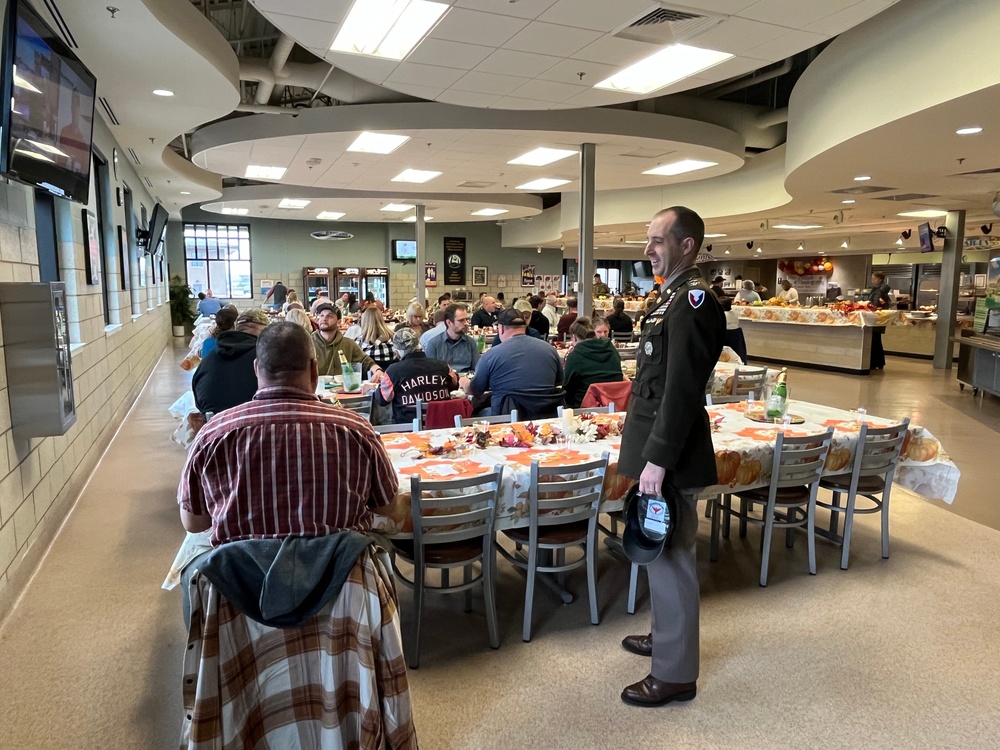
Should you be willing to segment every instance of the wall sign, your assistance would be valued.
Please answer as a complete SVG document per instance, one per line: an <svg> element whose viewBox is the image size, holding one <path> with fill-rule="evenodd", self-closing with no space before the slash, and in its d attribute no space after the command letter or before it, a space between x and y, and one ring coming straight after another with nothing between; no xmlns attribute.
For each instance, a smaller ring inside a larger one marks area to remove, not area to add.
<svg viewBox="0 0 1000 750"><path fill-rule="evenodd" d="M87 209L82 209L83 241L86 250L85 255L86 276L88 285L100 285L101 253L98 232L97 217L93 212Z"/></svg>
<svg viewBox="0 0 1000 750"><path fill-rule="evenodd" d="M311 233L310 235L313 239L322 240L347 240L352 239L354 235L345 231L329 230L319 230Z"/></svg>
<svg viewBox="0 0 1000 750"><path fill-rule="evenodd" d="M425 263L425 287L437 287L437 263Z"/></svg>
<svg viewBox="0 0 1000 750"><path fill-rule="evenodd" d="M482 266L475 266L472 270L473 274L472 279L472 286L478 286L480 287L488 285L488 267Z"/></svg>
<svg viewBox="0 0 1000 750"><path fill-rule="evenodd" d="M521 287L533 287L535 284L535 264L521 264Z"/></svg>
<svg viewBox="0 0 1000 750"><path fill-rule="evenodd" d="M454 286L464 286L466 282L466 272L465 268L466 254L466 237L446 237L443 239L445 272L444 277L444 284Z"/></svg>

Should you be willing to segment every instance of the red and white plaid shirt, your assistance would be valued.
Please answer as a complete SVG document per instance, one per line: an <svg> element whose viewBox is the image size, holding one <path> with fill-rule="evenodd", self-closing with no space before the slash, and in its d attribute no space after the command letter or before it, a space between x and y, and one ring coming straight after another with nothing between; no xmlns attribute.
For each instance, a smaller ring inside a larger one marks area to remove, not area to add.
<svg viewBox="0 0 1000 750"><path fill-rule="evenodd" d="M394 500L399 483L387 454L369 422L351 411L322 404L314 394L300 388L268 387L259 389L253 401L220 412L199 432L191 448L178 489L178 503L187 513L212 516L212 546L236 540L324 535L341 529L370 530L372 518L369 508L387 505Z"/></svg>

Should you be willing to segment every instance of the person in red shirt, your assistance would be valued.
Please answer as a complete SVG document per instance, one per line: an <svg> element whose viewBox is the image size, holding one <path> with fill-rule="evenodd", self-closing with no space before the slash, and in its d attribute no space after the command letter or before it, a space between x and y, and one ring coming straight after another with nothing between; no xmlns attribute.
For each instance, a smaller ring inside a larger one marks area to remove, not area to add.
<svg viewBox="0 0 1000 750"><path fill-rule="evenodd" d="M568 298L566 302L569 311L559 319L557 330L559 340L563 340L568 335L570 326L577 320L577 310L578 302L576 298Z"/></svg>

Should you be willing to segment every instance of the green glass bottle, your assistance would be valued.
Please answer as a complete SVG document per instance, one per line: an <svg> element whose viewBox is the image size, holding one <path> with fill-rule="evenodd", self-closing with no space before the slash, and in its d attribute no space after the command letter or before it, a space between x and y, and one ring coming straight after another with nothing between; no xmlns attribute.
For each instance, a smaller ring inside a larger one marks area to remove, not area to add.
<svg viewBox="0 0 1000 750"><path fill-rule="evenodd" d="M788 398L787 375L787 368L782 368L773 391L767 402L765 414L768 419L781 419L785 414L787 410Z"/></svg>

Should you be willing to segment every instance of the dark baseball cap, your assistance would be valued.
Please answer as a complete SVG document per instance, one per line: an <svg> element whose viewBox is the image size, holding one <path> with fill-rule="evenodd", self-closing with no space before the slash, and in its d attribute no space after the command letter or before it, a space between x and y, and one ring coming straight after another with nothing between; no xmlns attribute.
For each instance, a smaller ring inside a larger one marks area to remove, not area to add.
<svg viewBox="0 0 1000 750"><path fill-rule="evenodd" d="M502 325L508 327L522 327L526 326L526 322L522 312L513 307L503 310L498 316L496 321L497 325Z"/></svg>
<svg viewBox="0 0 1000 750"><path fill-rule="evenodd" d="M315 307L314 315L318 316L325 311L331 311L335 313L339 318L339 312L336 307L336 306L329 302L325 302Z"/></svg>

